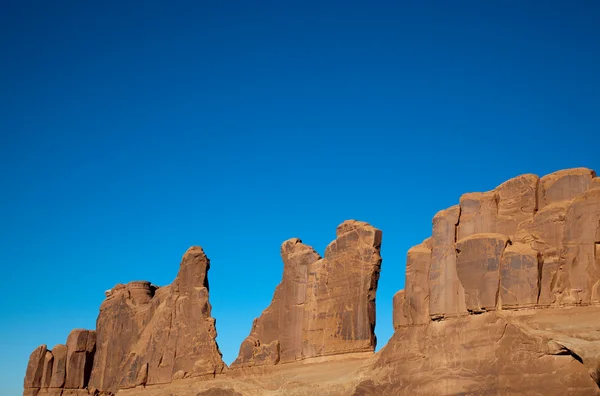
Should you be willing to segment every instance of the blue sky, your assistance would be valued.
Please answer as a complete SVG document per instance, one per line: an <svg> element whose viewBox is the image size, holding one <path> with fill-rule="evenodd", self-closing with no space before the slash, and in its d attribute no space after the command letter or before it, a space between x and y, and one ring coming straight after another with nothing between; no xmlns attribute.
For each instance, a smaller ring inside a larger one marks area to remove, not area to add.
<svg viewBox="0 0 600 396"><path fill-rule="evenodd" d="M268 305L282 272L279 244L290 237L298 237L321 253L335 236L335 227L346 218L364 220L383 230L382 270L377 297L377 332L380 348L392 334L391 298L404 285L405 251L430 235L431 217L439 210L457 203L462 192L487 190L521 173L545 174L561 168L585 166L600 170L599 148L600 104L600 6L595 1L438 1L390 2L272 1L84 2L3 0L0 15L0 242L4 302L0 306L0 395L19 395L29 353L38 345L63 343L71 328L93 328L104 291L116 284L144 278L162 286L174 279L181 256L190 245L202 245L211 260L210 296L224 360L231 363L254 318Z"/></svg>

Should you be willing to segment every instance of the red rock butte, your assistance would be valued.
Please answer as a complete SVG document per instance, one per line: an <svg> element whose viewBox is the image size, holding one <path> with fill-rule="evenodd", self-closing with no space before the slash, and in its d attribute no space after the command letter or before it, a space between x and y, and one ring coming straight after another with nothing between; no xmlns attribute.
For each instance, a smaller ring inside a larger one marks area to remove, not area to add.
<svg viewBox="0 0 600 396"><path fill-rule="evenodd" d="M120 284L107 291L94 330L73 329L66 342L49 350L44 344L32 351L24 380L24 396L143 395L236 396L253 395L443 395L476 394L600 395L600 180L591 169L578 168L559 171L542 177L530 174L514 177L489 192L464 194L457 205L438 212L433 219L431 236L407 252L405 289L393 296L394 336L375 354L375 298L380 273L382 232L367 223L349 219L337 227L335 240L328 245L323 257L296 237L282 243L283 276L270 304L252 324L248 337L242 342L237 359L228 367L223 363L216 339L215 319L211 317L207 274L211 263L201 247L191 247L184 255L173 284L161 288L143 280Z"/></svg>

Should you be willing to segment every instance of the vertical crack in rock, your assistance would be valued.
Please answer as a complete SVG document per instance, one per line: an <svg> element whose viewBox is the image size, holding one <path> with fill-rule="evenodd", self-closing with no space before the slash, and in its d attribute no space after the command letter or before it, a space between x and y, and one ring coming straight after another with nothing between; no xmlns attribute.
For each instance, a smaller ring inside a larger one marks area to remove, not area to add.
<svg viewBox="0 0 600 396"><path fill-rule="evenodd" d="M538 280L537 278L538 291L536 300L536 304L539 304L541 292L542 290L542 278L544 262L543 263L543 258L542 254L538 251L535 252L537 252L538 272Z"/></svg>

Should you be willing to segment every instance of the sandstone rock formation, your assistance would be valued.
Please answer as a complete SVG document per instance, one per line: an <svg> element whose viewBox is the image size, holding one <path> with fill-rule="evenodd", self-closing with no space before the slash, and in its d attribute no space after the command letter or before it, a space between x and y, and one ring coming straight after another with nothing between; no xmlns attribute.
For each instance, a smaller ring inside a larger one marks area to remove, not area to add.
<svg viewBox="0 0 600 396"><path fill-rule="evenodd" d="M460 206L441 211L434 217L431 244L432 248L429 283L419 282L425 289L429 288L429 315L436 319L464 314L468 311L475 312L489 311L499 308L513 308L550 305L589 304L597 298L600 287L600 267L597 269L596 232L600 218L600 191L593 171L582 167L553 173L540 179L534 175L523 175L505 182L492 191L484 193L467 193L460 198ZM414 282L412 274L407 271L407 284ZM413 291L407 289L404 298L408 300Z"/></svg>
<svg viewBox="0 0 600 396"><path fill-rule="evenodd" d="M531 329L550 324L555 328L565 328L565 323L574 319L572 309L563 309L551 315L540 315L538 310L527 311L528 315L513 317L510 311L499 311L435 321L426 326L408 326L397 330L390 341L373 359L363 381L357 386L352 396L381 395L478 395L483 394L568 395L596 395L599 389L590 375L589 369L578 360L578 355L570 349L560 344L561 337L570 338L556 332L535 331ZM591 330L579 337L570 339L581 342L589 336L594 336ZM594 312L589 312L587 321L599 314L599 309L593 306ZM589 346L597 341L587 341ZM564 321L556 321L556 316Z"/></svg>
<svg viewBox="0 0 600 396"><path fill-rule="evenodd" d="M66 345L57 345L50 352L44 344L34 350L30 357L24 382L25 394L34 396L39 395L60 396L76 390L85 390L87 388L91 372L93 358L96 346L96 335L95 331L76 329L69 334Z"/></svg>
<svg viewBox="0 0 600 396"><path fill-rule="evenodd" d="M37 348L31 355L24 383L25 393L33 395L42 394L61 396L99 392L107 394L114 393L123 388L168 383L175 379L202 376L212 376L223 371L225 367L215 340L216 336L215 321L210 315L211 308L208 299L208 285L207 274L210 264L201 247L192 247L184 254L177 277L171 286L159 288L145 281L134 281L125 285L119 284L106 293L106 299L101 306L96 331L75 330L69 335L66 345L58 345L50 352L44 345Z"/></svg>
<svg viewBox="0 0 600 396"><path fill-rule="evenodd" d="M287 363L314 357L356 352L373 351L376 343L374 334L375 318L375 297L381 262L380 249L382 232L366 223L357 221L346 221L337 227L337 238L326 247L325 257L321 258L312 248L296 238L284 242L281 248L281 255L284 262L283 280L277 287L271 304L253 324L250 335L241 344L239 356L231 367L244 367Z"/></svg>
<svg viewBox="0 0 600 396"><path fill-rule="evenodd" d="M168 383L177 377L213 376L223 371L225 366L216 342L215 320L210 316L211 307L208 301L208 283L207 274L210 264L201 247L190 247L183 257L177 277L171 286L157 288L146 282L132 282L127 285L118 285L107 293L107 298L102 305L97 323L98 345L90 382L92 388L114 392L118 389L153 384Z"/></svg>
<svg viewBox="0 0 600 396"><path fill-rule="evenodd" d="M597 331L582 334L576 326L564 327L571 312L558 307L583 306L600 302L600 257L598 247L600 243L600 187L590 169L578 168L558 172L539 178L534 175L523 175L505 182L491 192L466 194L461 197L459 208L453 207L439 213L433 218L432 250L427 281L412 269L410 254L407 260L406 288L394 296L394 336L376 359L372 380L363 382L357 389L356 394L429 394L539 392L543 394L596 394L600 356ZM419 290L429 290L429 312L423 307L420 312L432 318L423 329L422 322L411 321L409 299L423 300L415 291L414 283L421 285ZM510 311L531 308L543 308L553 305L555 315L546 315L536 311L522 311L517 315ZM419 244L415 249L426 255L421 260L425 263L427 251ZM533 327L522 322L522 317L531 317ZM540 332L541 322L548 328ZM580 315L592 312L590 307ZM552 379L555 373L561 380Z"/></svg>
<svg viewBox="0 0 600 396"><path fill-rule="evenodd" d="M174 284L159 288L141 280L112 288L101 306L96 331L73 330L65 345L57 345L49 352L44 344L32 352L24 380L24 396L76 396L117 393L121 396L154 395L378 395L538 394L549 395L600 395L600 181L591 170L577 167L541 177L529 174L516 177L487 192L463 194L457 205L437 213L432 220L432 236L407 252L405 288L393 296L393 337L381 351L374 354L375 298L381 263L381 232L365 222L347 221L337 227L336 238L327 248L323 258L296 237L280 246L284 267L282 280L275 290L271 303L253 323L250 334L243 342L232 370L225 369L216 342L215 322L209 313L207 273L210 263L201 248L191 247L184 256Z"/></svg>

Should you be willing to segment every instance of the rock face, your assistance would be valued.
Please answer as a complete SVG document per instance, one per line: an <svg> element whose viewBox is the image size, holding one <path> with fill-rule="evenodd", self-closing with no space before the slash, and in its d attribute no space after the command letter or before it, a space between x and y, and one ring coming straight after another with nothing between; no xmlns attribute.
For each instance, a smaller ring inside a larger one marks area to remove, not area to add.
<svg viewBox="0 0 600 396"><path fill-rule="evenodd" d="M375 319L375 298L381 263L380 249L382 232L366 223L357 221L346 221L337 227L337 238L326 247L325 257L321 258L312 248L296 238L284 242L281 248L281 255L284 262L283 281L277 286L270 306L254 321L250 335L241 344L239 356L231 367L244 367L287 363L314 357L356 352L374 351L376 342L374 333Z"/></svg>
<svg viewBox="0 0 600 396"><path fill-rule="evenodd" d="M600 219L600 191L593 170L577 168L555 172L540 179L534 175L522 175L508 181L489 192L464 194L460 200L460 206L441 211L433 219L431 264L429 268L429 282L416 281L407 262L407 285L416 282L424 289L429 289L429 316L434 319L494 310L500 308L508 309L534 306L588 304L600 298L600 268L597 263L597 232Z"/></svg>
<svg viewBox="0 0 600 396"><path fill-rule="evenodd" d="M421 252L418 262L427 263L427 246L419 245L409 251L406 274L406 289L394 295L394 337L377 357L371 379L359 385L354 394L432 394L487 393L596 394L600 359L596 330L583 333L566 319L572 312L559 307L582 306L582 315L593 321L598 309L585 306L600 302L600 188L592 170L579 168L557 172L540 178L534 175L523 175L505 182L491 192L466 194L461 197L460 206L441 211L434 217L432 236L427 245L432 246L428 276L423 278L422 271L415 271L411 251ZM554 315L535 310L512 314L513 309L544 308L552 304ZM429 307L408 302L424 300L415 289L422 293L429 289ZM419 307L419 314L428 316L431 320L413 321L415 307Z"/></svg>
<svg viewBox="0 0 600 396"><path fill-rule="evenodd" d="M96 331L72 330L65 345L56 345L50 352L44 344L32 352L24 379L24 396L65 396L108 395L118 391L120 396L153 394L178 395L424 395L497 394L600 395L600 335L598 328L600 313L600 181L591 170L577 167L541 177L529 174L513 178L489 192L464 194L457 205L437 213L432 220L432 236L407 252L405 288L393 295L393 337L381 351L375 354L375 299L381 264L381 232L366 223L352 220L342 223L322 257L296 237L284 242L280 249L285 269L271 303L253 323L250 334L243 342L232 370L226 369L217 346L215 324L208 299L207 274L210 264L201 247L192 247L185 253L174 283L160 288L141 280L109 289L100 309Z"/></svg>
<svg viewBox="0 0 600 396"><path fill-rule="evenodd" d="M225 369L216 341L215 321L210 315L211 307L208 301L208 283L207 274L210 264L201 247L192 247L184 254L176 280L169 286L157 289L148 282L139 281L117 286L107 293L107 298L102 305L97 322L98 345L90 382L92 388L114 392L118 389L146 385L169 383L176 377L214 376Z"/></svg>
<svg viewBox="0 0 600 396"><path fill-rule="evenodd" d="M82 389L86 387L90 376L96 345L96 335L95 331L79 330L73 330L70 334L67 340L66 375L65 388L70 389Z"/></svg>
<svg viewBox="0 0 600 396"><path fill-rule="evenodd" d="M62 396L85 394L94 390L107 394L116 392L122 388L168 383L175 379L202 376L213 376L225 369L216 341L215 321L210 315L211 309L208 299L208 285L207 274L210 264L201 247L192 247L184 254L177 277L171 286L158 288L145 281L135 281L124 285L120 284L106 292L106 299L101 306L96 331L74 329L69 336L66 345L57 345L51 352L43 345L37 348L31 355L24 383L26 394L44 394Z"/></svg>
<svg viewBox="0 0 600 396"><path fill-rule="evenodd" d="M352 396L381 395L478 395L482 394L597 395L598 388L585 364L579 362L577 353L561 344L561 337L581 342L593 332L588 332L581 338L566 337L556 332L533 331L543 324L547 326L556 315L542 316L533 309L526 319L529 323L524 323L524 317L512 318L509 311L506 316L499 311L435 321L426 326L409 326L397 329L391 340L375 357L365 379L356 388ZM556 328L564 328L567 321L573 319L571 311L557 314L567 320L551 323ZM592 313L590 317L598 315L598 308ZM588 346L595 344L588 341Z"/></svg>
<svg viewBox="0 0 600 396"><path fill-rule="evenodd" d="M53 356L53 364L51 378L49 388L64 388L66 378L67 362L67 346L59 344L54 347L51 352Z"/></svg>
<svg viewBox="0 0 600 396"><path fill-rule="evenodd" d="M79 389L83 390L88 387L96 344L96 331L77 329L68 334L67 345L58 345L48 352L46 345L42 345L34 350L30 357L24 382L25 394L32 395L64 395L68 392Z"/></svg>

